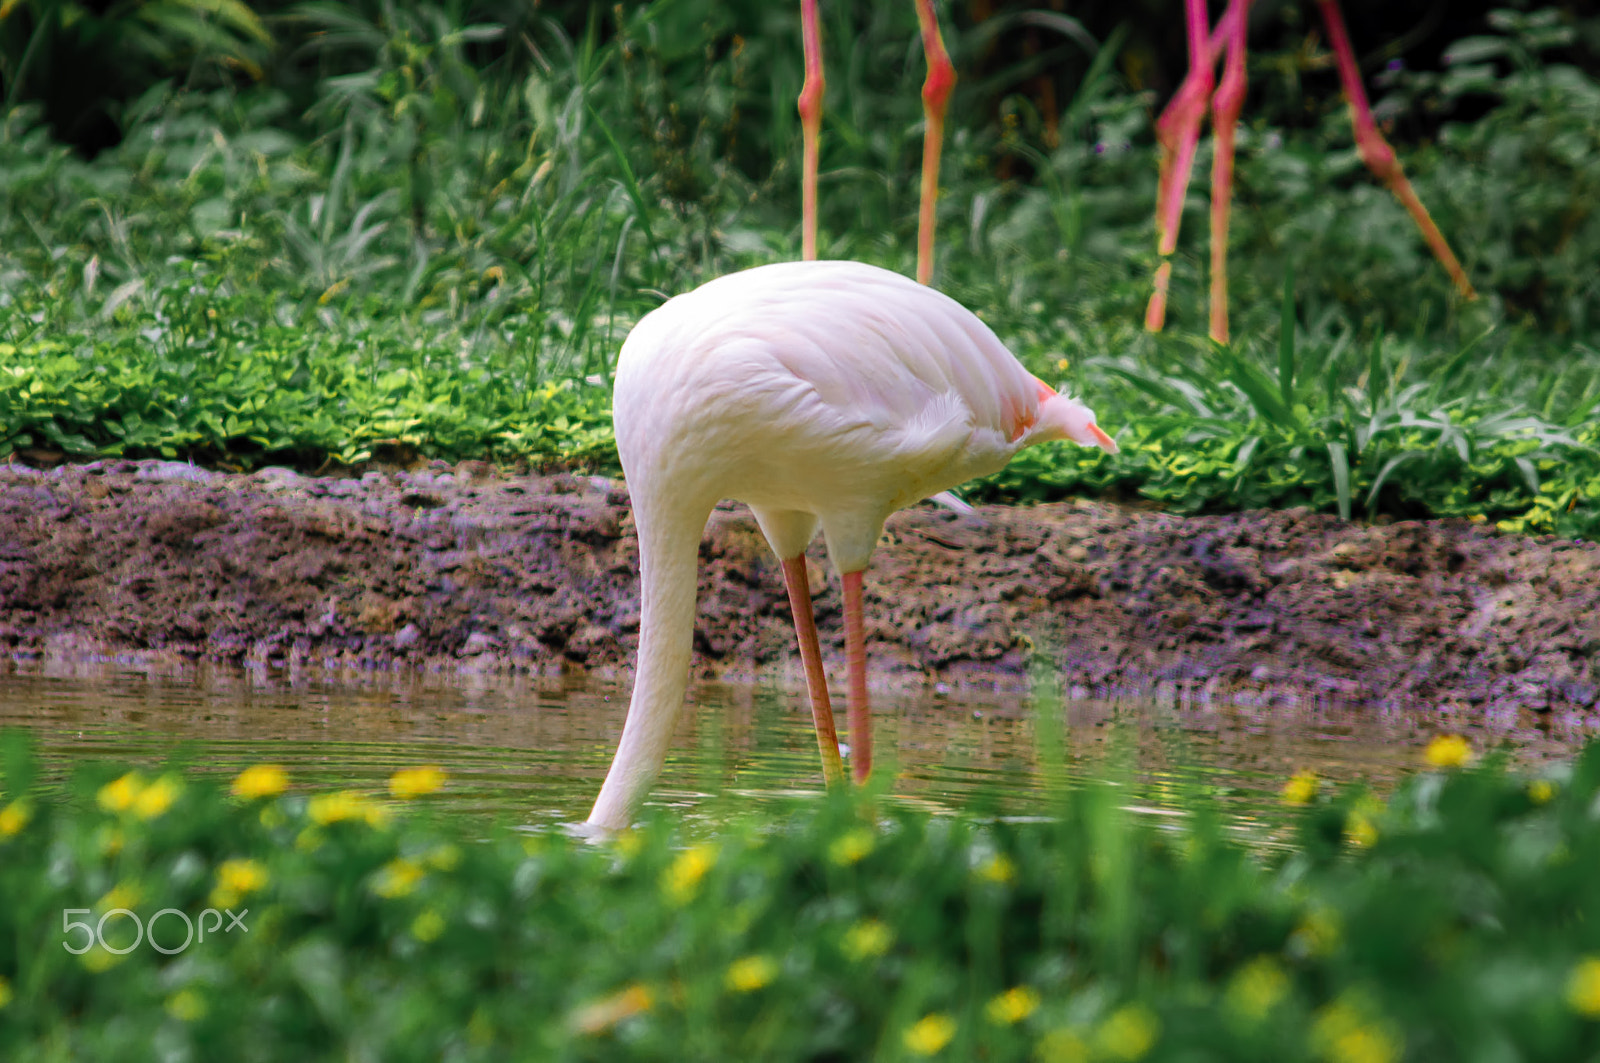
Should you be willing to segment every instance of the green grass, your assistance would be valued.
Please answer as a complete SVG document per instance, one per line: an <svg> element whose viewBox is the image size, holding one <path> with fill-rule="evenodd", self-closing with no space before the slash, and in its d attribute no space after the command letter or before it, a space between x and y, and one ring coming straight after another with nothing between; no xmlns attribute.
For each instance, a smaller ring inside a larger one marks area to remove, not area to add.
<svg viewBox="0 0 1600 1063"><path fill-rule="evenodd" d="M1507 773L1495 757L1478 768L1425 770L1403 782L1385 804L1358 789L1322 794L1302 777L1282 846L1264 851L1239 843L1212 801L1191 794L1179 819L1136 816L1115 781L1053 787L1038 819L1018 822L871 807L872 797L837 795L761 821L734 816L707 837L657 819L599 848L556 834L473 828L427 812L429 798L307 793L291 780L247 773L229 792L176 766L143 775L86 763L45 786L25 739L6 737L0 815L0 1050L7 1059L763 1059L1221 1060L1580 1059L1600 1051L1600 828L1591 812L1600 790L1600 744L1533 780ZM161 952L135 939L133 922L116 907L159 925ZM448 781L416 774L395 779L398 793L420 794ZM245 930L211 927L205 908L236 912ZM211 930L184 948L184 915Z"/></svg>
<svg viewBox="0 0 1600 1063"><path fill-rule="evenodd" d="M167 455L224 465L361 463L386 441L445 460L482 457L615 469L608 414L609 367L631 324L668 295L730 270L798 256L798 45L793 11L665 5L591 17L575 36L549 20L497 23L455 7L304 4L273 23L287 73L244 87L190 74L187 90L163 81L121 111L124 143L88 163L50 141L36 108L20 104L0 118L0 454L48 449L76 456ZM1204 189L1195 185L1178 255L1170 333L1152 338L1138 327L1154 261L1151 103L1117 72L1122 36L1065 44L1083 63L1083 78L1053 131L1001 73L957 93L946 165L937 283L983 316L1032 370L1083 395L1125 446L1117 459L1059 446L1034 450L968 495L1021 501L1084 493L1148 499L1184 512L1302 504L1355 516L1472 516L1515 530L1593 535L1600 515L1600 460L1591 414L1600 391L1600 211L1600 86L1580 70L1544 58L1572 38L1553 13L1505 13L1451 51L1445 72L1386 74L1379 111L1401 117L1489 103L1482 116L1401 151L1418 188L1485 297L1463 305L1395 202L1359 167L1337 97L1320 100L1292 130L1256 121L1242 131L1232 252L1235 345L1221 350L1202 340ZM824 140L822 253L911 269L922 77L909 6L829 14L830 90ZM958 61L981 54L983 27L968 41L950 31ZM996 179L1002 161L1030 179Z"/></svg>

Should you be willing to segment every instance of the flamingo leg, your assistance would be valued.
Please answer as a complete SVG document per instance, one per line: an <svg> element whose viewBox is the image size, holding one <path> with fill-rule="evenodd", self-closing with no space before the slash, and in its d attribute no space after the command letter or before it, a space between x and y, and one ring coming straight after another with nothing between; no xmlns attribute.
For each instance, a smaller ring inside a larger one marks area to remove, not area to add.
<svg viewBox="0 0 1600 1063"><path fill-rule="evenodd" d="M954 67L944 46L932 0L916 0L916 7L927 64L927 74L922 93L925 116L924 149L921 182L918 238L917 281L925 285L931 282L932 274L939 170L945 119L949 97L956 81Z"/></svg>
<svg viewBox="0 0 1600 1063"><path fill-rule="evenodd" d="M817 194L818 144L825 86L817 5L816 0L802 0L801 11L805 72L803 87L798 102L803 134L802 196L802 256L804 260L814 260L817 255Z"/></svg>
<svg viewBox="0 0 1600 1063"><path fill-rule="evenodd" d="M1162 260L1155 277L1154 290L1147 308L1145 326L1148 331L1160 331L1164 326L1172 256L1176 249L1181 213L1200 133L1200 124L1213 89L1213 80L1206 0L1185 0L1190 70L1157 123L1156 133L1161 149L1161 165L1157 197L1157 217L1158 253Z"/></svg>
<svg viewBox="0 0 1600 1063"><path fill-rule="evenodd" d="M1224 72L1212 100L1212 116L1214 139L1211 204L1211 257L1209 335L1216 342L1225 344L1229 342L1227 253L1237 121L1246 95L1247 79L1245 68L1247 13L1249 0L1231 0L1224 21L1231 17L1230 36L1226 41L1227 55Z"/></svg>
<svg viewBox="0 0 1600 1063"><path fill-rule="evenodd" d="M1425 241L1449 274L1463 297L1469 300L1476 298L1476 293L1444 237L1411 186L1393 149L1379 132L1366 95L1337 0L1317 0L1334 51L1342 86L1346 95L1359 154L1364 163L1396 196L1411 215Z"/></svg>
<svg viewBox="0 0 1600 1063"><path fill-rule="evenodd" d="M845 615L846 649L849 685L848 716L853 779L859 784L865 782L871 770L872 748L871 720L866 681L863 613L862 608L862 571L842 574Z"/></svg>
<svg viewBox="0 0 1600 1063"><path fill-rule="evenodd" d="M793 613L800 655L804 666L825 782L831 787L843 781L844 777L839 747L816 630L805 554L781 561L785 583Z"/></svg>

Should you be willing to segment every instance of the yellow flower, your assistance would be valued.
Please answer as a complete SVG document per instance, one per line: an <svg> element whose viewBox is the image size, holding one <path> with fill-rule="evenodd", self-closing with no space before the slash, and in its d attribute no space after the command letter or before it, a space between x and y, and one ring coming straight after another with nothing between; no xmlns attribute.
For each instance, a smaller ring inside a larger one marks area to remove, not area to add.
<svg viewBox="0 0 1600 1063"><path fill-rule="evenodd" d="M1287 804L1297 806L1307 805L1314 799L1319 789L1319 780L1314 771L1303 770L1290 778L1284 785L1281 792L1282 800Z"/></svg>
<svg viewBox="0 0 1600 1063"><path fill-rule="evenodd" d="M596 1034L611 1028L626 1019L651 1009L654 1003L653 996L648 987L635 983L609 996L582 1006L574 1011L568 1022L574 1031L583 1034Z"/></svg>
<svg viewBox="0 0 1600 1063"><path fill-rule="evenodd" d="M103 809L113 812L123 812L131 808L144 786L143 778L136 772L130 772L104 786L98 791L97 798L98 803Z"/></svg>
<svg viewBox="0 0 1600 1063"><path fill-rule="evenodd" d="M426 862L433 868L444 871L451 871L460 863L461 851L455 844L446 843L438 846L428 852L425 858Z"/></svg>
<svg viewBox="0 0 1600 1063"><path fill-rule="evenodd" d="M730 965L726 975L726 983L729 988L737 992L746 993L761 989L771 983L777 975L778 966L770 957L758 954L741 958Z"/></svg>
<svg viewBox="0 0 1600 1063"><path fill-rule="evenodd" d="M79 955L79 962L92 973L102 973L116 966L126 958L126 954L114 953L98 945Z"/></svg>
<svg viewBox="0 0 1600 1063"><path fill-rule="evenodd" d="M1587 1018L1600 1018L1600 957L1588 956L1580 960L1571 973L1566 986L1566 1001L1573 1010Z"/></svg>
<svg viewBox="0 0 1600 1063"><path fill-rule="evenodd" d="M1386 1024L1373 1018L1370 1004L1348 993L1318 1011L1312 1025L1311 1040L1313 1047L1331 1063L1393 1063L1401 1057L1402 1044L1397 1033Z"/></svg>
<svg viewBox="0 0 1600 1063"><path fill-rule="evenodd" d="M281 766L274 764L259 764L247 768L237 776L232 785L231 791L234 795L248 799L277 796L285 791L289 784L288 775Z"/></svg>
<svg viewBox="0 0 1600 1063"><path fill-rule="evenodd" d="M10 837L20 833L31 819L32 811L26 800L19 798L0 810L0 837Z"/></svg>
<svg viewBox="0 0 1600 1063"><path fill-rule="evenodd" d="M1345 837L1350 844L1364 848L1373 846L1380 835L1374 818L1383 810L1382 804L1369 795L1357 803L1347 814L1345 826Z"/></svg>
<svg viewBox="0 0 1600 1063"><path fill-rule="evenodd" d="M119 883L97 901L94 910L101 913L117 909L126 909L131 910L140 900L143 895L136 885L128 883Z"/></svg>
<svg viewBox="0 0 1600 1063"><path fill-rule="evenodd" d="M683 904L693 898L702 879L716 862L717 850L713 844L705 843L691 847L679 854L663 874L661 882L662 888L674 903Z"/></svg>
<svg viewBox="0 0 1600 1063"><path fill-rule="evenodd" d="M1544 779L1536 779L1528 785L1528 797L1535 805L1542 805L1548 803L1555 795L1555 786L1551 781ZM3 830L3 825L0 825L0 830Z"/></svg>
<svg viewBox="0 0 1600 1063"><path fill-rule="evenodd" d="M1016 876L1016 867L1013 861L1004 854L995 854L986 860L976 868L976 874L981 878L993 883L1003 885L1012 882Z"/></svg>
<svg viewBox="0 0 1600 1063"><path fill-rule="evenodd" d="M1463 736L1452 734L1438 735L1431 740L1424 753L1425 759L1430 766L1437 768L1458 768L1467 765L1473 758L1473 752L1470 742Z"/></svg>
<svg viewBox="0 0 1600 1063"><path fill-rule="evenodd" d="M148 820L158 817L166 812L174 802L181 790L181 784L172 776L163 776L139 792L133 801L133 810L140 818Z"/></svg>
<svg viewBox="0 0 1600 1063"><path fill-rule="evenodd" d="M831 842L829 848L829 859L838 866L847 866L855 864L873 851L876 841L874 834L868 829L858 828L842 835Z"/></svg>
<svg viewBox="0 0 1600 1063"><path fill-rule="evenodd" d="M1095 1035L1096 1048L1101 1056L1130 1062L1142 1058L1155 1043L1160 1031L1159 1019L1147 1006L1136 1003L1123 1006L1111 1014L1100 1026Z"/></svg>
<svg viewBox="0 0 1600 1063"><path fill-rule="evenodd" d="M858 961L883 955L892 945L894 933L885 923L875 919L868 919L858 922L849 928L842 941L842 950L849 959Z"/></svg>
<svg viewBox="0 0 1600 1063"><path fill-rule="evenodd" d="M1289 944L1291 951L1300 956L1315 957L1327 955L1337 947L1341 936L1341 930L1337 914L1332 910L1318 907L1310 910L1290 937Z"/></svg>
<svg viewBox="0 0 1600 1063"><path fill-rule="evenodd" d="M1088 1046L1077 1032L1066 1028L1057 1028L1046 1033L1037 1046L1034 1057L1042 1063L1088 1063L1091 1057Z"/></svg>
<svg viewBox="0 0 1600 1063"><path fill-rule="evenodd" d="M253 892L265 886L268 880L268 873L262 865L252 859L230 859L219 866L217 874L219 887L227 889L239 894Z"/></svg>
<svg viewBox="0 0 1600 1063"><path fill-rule="evenodd" d="M373 889L381 896L392 898L406 895L413 891L425 874L422 868L412 861L402 858L398 858L391 861L379 870L374 880Z"/></svg>
<svg viewBox="0 0 1600 1063"><path fill-rule="evenodd" d="M0 976L0 1010L9 1005L13 998L13 991L9 982L4 976Z"/></svg>
<svg viewBox="0 0 1600 1063"><path fill-rule="evenodd" d="M903 1036L905 1045L914 1055L931 1056L941 1051L954 1036L957 1027L953 1019L942 1013L932 1013L925 1016L906 1030Z"/></svg>
<svg viewBox="0 0 1600 1063"><path fill-rule="evenodd" d="M102 826L96 833L96 842L102 854L106 856L115 856L121 852L125 842L125 838L121 829L106 826Z"/></svg>
<svg viewBox="0 0 1600 1063"><path fill-rule="evenodd" d="M627 829L615 836L614 843L615 847L624 859L631 859L643 849L643 839L637 830Z"/></svg>
<svg viewBox="0 0 1600 1063"><path fill-rule="evenodd" d="M183 989L167 999L165 1007L166 1011L175 1018L184 1022L193 1022L204 1016L207 1010L203 999L192 989Z"/></svg>
<svg viewBox="0 0 1600 1063"><path fill-rule="evenodd" d="M437 766L430 765L420 767L400 770L392 775L389 784L390 793L397 798L407 799L436 792L442 787L447 777L445 772Z"/></svg>
<svg viewBox="0 0 1600 1063"><path fill-rule="evenodd" d="M411 926L411 933L418 940L425 943L435 940L441 935L446 925L444 919L434 909L427 909L416 917Z"/></svg>
<svg viewBox="0 0 1600 1063"><path fill-rule="evenodd" d="M1270 956L1259 956L1238 970L1229 982L1225 999L1228 1011L1251 1024L1259 1023L1288 993L1290 987L1289 978L1280 964Z"/></svg>
<svg viewBox="0 0 1600 1063"><path fill-rule="evenodd" d="M319 795L310 799L307 810L310 818L316 824L323 825L349 820L360 820L375 828L380 828L387 823L388 811L381 805L362 794L351 791L340 791L332 794Z"/></svg>
<svg viewBox="0 0 1600 1063"><path fill-rule="evenodd" d="M987 1003L985 1011L988 1018L996 1024L1011 1025L1024 1020L1036 1010L1040 1003L1039 995L1031 987L1023 985L1014 987L994 997Z"/></svg>

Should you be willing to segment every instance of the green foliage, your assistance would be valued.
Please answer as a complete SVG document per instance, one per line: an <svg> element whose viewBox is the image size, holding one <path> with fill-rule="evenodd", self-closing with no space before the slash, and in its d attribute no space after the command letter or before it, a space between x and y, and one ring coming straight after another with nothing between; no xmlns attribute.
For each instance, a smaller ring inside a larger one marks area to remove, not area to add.
<svg viewBox="0 0 1600 1063"><path fill-rule="evenodd" d="M307 794L258 767L224 793L205 777L170 768L155 777L83 764L65 785L44 785L21 737L6 737L0 827L0 1049L8 1059L290 1058L309 1059L869 1058L1328 1059L1472 1058L1484 1046L1523 1059L1585 1059L1600 1048L1599 827L1589 811L1600 788L1600 745L1532 782L1490 764L1414 775L1385 805L1358 789L1319 797L1303 777L1287 792L1304 801L1280 849L1246 849L1207 800L1192 796L1177 829L1129 813L1114 785L1057 789L1046 816L1021 823L931 816L848 793L800 806L777 821L736 820L698 839L659 819L604 846L499 828L463 838L460 824L364 794ZM243 925L182 946L182 916L165 915L153 948L115 908L149 918L168 907L203 926L207 907L242 914ZM398 795L426 794L441 781L413 771L391 783Z"/></svg>

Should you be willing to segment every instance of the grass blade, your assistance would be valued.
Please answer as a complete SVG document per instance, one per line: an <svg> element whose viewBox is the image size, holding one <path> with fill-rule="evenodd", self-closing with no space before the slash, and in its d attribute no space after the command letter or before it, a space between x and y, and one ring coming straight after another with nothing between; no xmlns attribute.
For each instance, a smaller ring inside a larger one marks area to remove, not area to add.
<svg viewBox="0 0 1600 1063"><path fill-rule="evenodd" d="M1292 262L1286 268L1280 314L1279 355L1279 390L1284 405L1292 410L1294 404L1293 395L1296 356L1295 343L1294 282L1294 272Z"/></svg>
<svg viewBox="0 0 1600 1063"><path fill-rule="evenodd" d="M1334 481L1339 515L1341 520L1347 521L1351 520L1351 491L1348 455L1344 444L1330 441L1327 445Z"/></svg>

